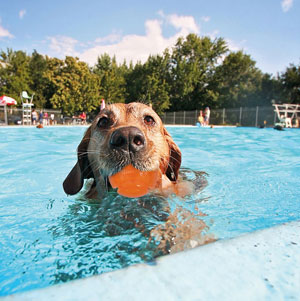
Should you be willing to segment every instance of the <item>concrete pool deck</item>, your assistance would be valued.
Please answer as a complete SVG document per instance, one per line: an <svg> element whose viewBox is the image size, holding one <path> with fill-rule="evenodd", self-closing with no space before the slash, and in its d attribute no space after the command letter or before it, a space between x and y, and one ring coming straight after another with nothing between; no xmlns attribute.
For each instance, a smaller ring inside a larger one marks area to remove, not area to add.
<svg viewBox="0 0 300 301"><path fill-rule="evenodd" d="M300 221L296 221L244 235L233 239L219 241L187 251L159 258L152 264L140 264L112 272L38 290L7 296L0 299L4 301L15 300L132 300L266 300L300 300Z"/></svg>

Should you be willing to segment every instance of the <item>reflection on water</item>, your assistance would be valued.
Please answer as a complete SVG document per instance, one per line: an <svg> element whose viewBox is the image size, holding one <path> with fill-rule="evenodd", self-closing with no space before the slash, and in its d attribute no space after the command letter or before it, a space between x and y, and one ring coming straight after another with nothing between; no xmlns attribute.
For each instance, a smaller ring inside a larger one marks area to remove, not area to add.
<svg viewBox="0 0 300 301"><path fill-rule="evenodd" d="M214 240L214 236L208 233L209 228L203 219L204 215L197 207L197 203L202 201L200 197L201 191L206 182L204 174L200 173L196 174L189 170L184 170L184 177L192 179L197 186L196 198L191 197L185 200L173 196L167 199L159 196L150 195L134 199L122 197L113 192L101 201L93 201L79 200L68 207L67 213L59 217L56 224L48 229L55 241L64 240L61 253L55 261L56 269L52 282L57 283L101 273L125 267L132 264L152 261L155 257L179 251L201 245Z"/></svg>

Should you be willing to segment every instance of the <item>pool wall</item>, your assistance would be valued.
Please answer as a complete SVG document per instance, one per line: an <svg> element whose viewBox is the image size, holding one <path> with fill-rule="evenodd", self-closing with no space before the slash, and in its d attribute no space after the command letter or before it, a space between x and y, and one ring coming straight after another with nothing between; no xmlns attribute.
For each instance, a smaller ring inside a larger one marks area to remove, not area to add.
<svg viewBox="0 0 300 301"><path fill-rule="evenodd" d="M152 264L145 264L135 265L128 268L88 278L46 288L9 296L2 298L3 301L16 300L139 300L247 300L300 300L300 221L296 221L227 240L221 240L214 243L176 254L160 258Z"/></svg>

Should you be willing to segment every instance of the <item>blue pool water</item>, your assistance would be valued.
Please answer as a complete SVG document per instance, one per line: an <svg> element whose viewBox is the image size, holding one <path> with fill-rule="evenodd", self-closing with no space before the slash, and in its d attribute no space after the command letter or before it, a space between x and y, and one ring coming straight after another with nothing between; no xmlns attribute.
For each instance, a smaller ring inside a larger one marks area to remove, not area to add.
<svg viewBox="0 0 300 301"><path fill-rule="evenodd" d="M86 128L80 127L51 127L40 130L35 128L0 128L0 174L1 180L0 203L0 296L47 286L118 269L139 262L153 262L153 257L166 254L171 248L155 228L168 232L165 221L167 217L182 231L177 240L179 248L172 248L176 251L191 247L182 240L189 239L200 244L207 240L202 237L208 237L208 241L215 239L226 239L281 223L300 219L300 130L290 129L282 132L271 129L241 128L194 128L172 127L168 129L181 149L183 156L183 167L189 168L192 178L199 170L208 173L200 176L207 181L207 186L192 197L182 200L175 197L166 200L153 196L137 199L126 199L113 193L101 202L87 202L77 197L67 197L62 189L62 182L76 161L76 148Z"/></svg>

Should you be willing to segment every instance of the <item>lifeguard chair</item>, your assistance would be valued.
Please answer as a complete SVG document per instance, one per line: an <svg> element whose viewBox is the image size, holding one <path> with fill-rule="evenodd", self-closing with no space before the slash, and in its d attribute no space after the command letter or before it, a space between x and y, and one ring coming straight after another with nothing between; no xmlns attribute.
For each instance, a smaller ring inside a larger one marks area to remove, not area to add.
<svg viewBox="0 0 300 301"><path fill-rule="evenodd" d="M32 123L31 112L32 114L32 106L34 106L33 102L34 92L31 96L31 98L28 94L27 91L22 91L21 95L20 95L22 102L22 113L23 111L22 121L23 125L31 125Z"/></svg>
<svg viewBox="0 0 300 301"><path fill-rule="evenodd" d="M274 111L277 113L278 120L279 118L279 123L274 124L276 125L280 125L287 128L291 128L292 126L292 122L294 118L298 119L298 114L300 114L300 104L274 104L272 105L276 108L275 109Z"/></svg>

